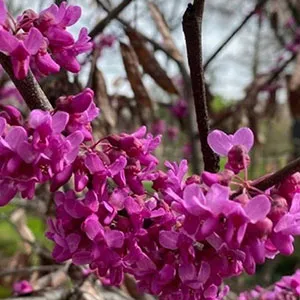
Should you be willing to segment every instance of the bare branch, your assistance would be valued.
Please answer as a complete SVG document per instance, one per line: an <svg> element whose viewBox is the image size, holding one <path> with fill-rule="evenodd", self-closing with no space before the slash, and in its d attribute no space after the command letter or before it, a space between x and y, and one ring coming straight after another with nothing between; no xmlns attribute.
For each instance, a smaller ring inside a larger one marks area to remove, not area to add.
<svg viewBox="0 0 300 300"><path fill-rule="evenodd" d="M260 0L257 4L255 8L245 17L242 21L233 31L223 42L217 49L208 59L204 65L204 69L205 71L208 66L222 50L231 40L244 26L248 21L267 1L268 0Z"/></svg>
<svg viewBox="0 0 300 300"><path fill-rule="evenodd" d="M188 61L191 73L192 86L197 119L198 130L201 143L201 148L203 157L205 171L216 172L219 170L219 159L209 146L207 142L207 138L209 130L207 106L205 90L204 75L202 61L202 18L204 6L204 0L195 0L193 5L189 5L183 17L183 30L185 35L188 58Z"/></svg>
<svg viewBox="0 0 300 300"><path fill-rule="evenodd" d="M291 162L281 169L270 175L264 176L253 181L250 187L254 187L259 190L264 191L280 183L285 179L295 173L300 171L300 158L297 159ZM239 189L238 191L232 194L231 198L233 199L242 193L243 189ZM248 191L252 193L251 189Z"/></svg>
<svg viewBox="0 0 300 300"><path fill-rule="evenodd" d="M10 269L3 271L0 272L0 277L8 276L16 274L20 275L21 274L29 274L38 271L43 271L41 272L48 271L52 271L57 269L61 267L61 265L43 265L39 266L35 266L24 268Z"/></svg>
<svg viewBox="0 0 300 300"><path fill-rule="evenodd" d="M0 52L0 62L3 68L9 76L22 96L24 100L28 106L31 110L36 109L48 110L52 110L53 108L45 94L36 80L34 76L29 69L28 74L25 79L20 80L15 77L11 63L9 57L4 54Z"/></svg>
<svg viewBox="0 0 300 300"><path fill-rule="evenodd" d="M286 178L299 171L300 171L300 158L297 159L291 162L281 169L269 176L261 180L258 179L252 186L256 188L264 191L269 188L281 182Z"/></svg>
<svg viewBox="0 0 300 300"><path fill-rule="evenodd" d="M223 111L221 113L218 118L213 121L212 127L217 127L224 121L242 108L247 101L254 92L251 88L247 93L245 97L236 104L231 106ZM278 78L278 77L293 60L297 57L297 53L294 53L290 58L286 60L283 64L272 73L270 75L264 82L255 88L258 92L263 89L269 85L275 80Z"/></svg>
<svg viewBox="0 0 300 300"><path fill-rule="evenodd" d="M104 28L124 10L132 1L133 0L123 0L119 5L109 12L107 16L103 19L93 28L89 34L89 36L93 39L104 30Z"/></svg>
<svg viewBox="0 0 300 300"><path fill-rule="evenodd" d="M41 295L31 296L15 297L7 298L7 300L58 300L67 299L67 296L69 296L71 291L65 288L61 288L63 289L50 290L46 292Z"/></svg>

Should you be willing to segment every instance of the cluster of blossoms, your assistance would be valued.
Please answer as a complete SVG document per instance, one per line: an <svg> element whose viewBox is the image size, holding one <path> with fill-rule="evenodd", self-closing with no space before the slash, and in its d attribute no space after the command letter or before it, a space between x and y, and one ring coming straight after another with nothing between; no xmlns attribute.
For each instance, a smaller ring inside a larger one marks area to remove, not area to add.
<svg viewBox="0 0 300 300"><path fill-rule="evenodd" d="M286 299L291 300L295 300L299 299L300 295L300 270L297 270L293 275L289 276L284 276L277 282L270 287L264 288L260 286L256 286L253 290L241 293L238 298L238 300L253 300L258 299L271 300Z"/></svg>
<svg viewBox="0 0 300 300"><path fill-rule="evenodd" d="M165 120L161 119L157 119L157 120L153 122L151 127L151 131L153 135L166 134L171 141L175 140L179 133L179 131L178 127L174 126L168 125Z"/></svg>
<svg viewBox="0 0 300 300"><path fill-rule="evenodd" d="M188 113L188 109L186 101L184 99L180 99L171 107L171 111L174 116L179 119L180 119L184 118L187 114Z"/></svg>
<svg viewBox="0 0 300 300"><path fill-rule="evenodd" d="M27 295L33 292L33 289L31 285L28 281L24 280L16 282L15 282L13 286L13 290L14 294L18 296L21 295Z"/></svg>
<svg viewBox="0 0 300 300"><path fill-rule="evenodd" d="M61 66L71 72L77 73L80 69L80 65L77 60L77 56L82 53L86 52L92 48L92 44L86 28L81 28L77 41L75 41L71 33L66 30L69 27L76 23L80 17L82 9L78 6L67 6L67 2L63 2L59 7L54 4L39 13L39 14L30 9L25 11L21 16L18 16L16 22L8 12L3 0L0 0L0 50L10 56L16 78L21 79L25 78L28 72L30 65L37 75L42 76L58 72Z"/></svg>
<svg viewBox="0 0 300 300"><path fill-rule="evenodd" d="M96 38L96 39L94 43L94 49L98 49L100 52L106 48L110 48L113 47L113 46L116 41L116 37L114 35L110 34L103 34Z"/></svg>
<svg viewBox="0 0 300 300"><path fill-rule="evenodd" d="M93 102L93 93L89 88L78 95L58 98L54 112L32 111L26 122L15 108L7 106L0 114L0 177L1 205L5 205L19 191L23 197L33 198L36 183L50 182L50 188L54 195L56 210L55 219L49 219L47 237L56 243L52 254L58 262L69 260L78 265L86 265L109 285L120 285L126 272L136 278L140 289L165 299L223 299L229 288L221 285L224 279L239 275L244 271L253 275L256 266L279 253L288 255L293 252L293 236L300 233L299 221L300 205L300 182L298 173L266 192L256 190L247 179L237 176L242 171L246 172L250 162L248 153L253 144L253 135L249 128L242 128L232 136L216 130L209 135L208 142L215 152L228 158L225 170L215 174L204 171L201 175L187 176L188 166L184 159L180 164L166 162L167 171L157 170L158 159L152 154L160 142L161 136L154 137L143 127L131 134L110 135L96 142L92 139L90 122L99 114ZM62 192L58 189L70 180L69 191ZM242 188L239 195L233 185Z"/></svg>
<svg viewBox="0 0 300 300"><path fill-rule="evenodd" d="M49 219L47 237L54 242L53 258L60 263L70 259L74 264L87 266L107 284L121 285L125 273L134 276L141 290L157 296L161 299L205 300L223 299L230 289L223 285L223 280L245 272L253 274L257 265L275 257L279 253L287 255L292 254L294 237L300 234L300 174L296 173L279 184L266 191L257 190L246 176L250 161L249 153L254 143L253 133L247 128L242 128L232 135L216 130L209 134L208 143L217 154L227 157L225 169L218 173L201 172L203 174L188 176L188 161L165 163L167 171L157 170L158 160L153 153L160 143L162 137L148 134L145 126L130 134L116 134L105 137L98 141L93 140L91 123L100 113L93 100L94 92L86 88L81 94L57 98L55 111L32 110L26 121L14 106L0 106L0 206L5 205L19 193L22 198L34 198L36 185L48 182L55 202L56 212L55 218ZM92 47L86 29L82 29L76 42L66 28L74 24L80 18L81 10L76 6L67 6L64 1L60 6L53 5L39 14L27 9L14 23L7 12L4 2L0 0L0 50L9 55L13 65L15 76L20 79L25 77L31 64L38 75L46 75L58 71L61 66L72 72L78 72L80 68L76 56ZM172 113L181 120L187 114L187 103L180 99L172 108ZM15 293L31 293L31 287L24 281L15 286ZM295 279L283 278L282 284L295 288ZM166 130L161 122L153 129L157 133ZM112 40L102 39L101 47L111 45ZM69 182L67 191L60 188ZM245 177L240 177L242 171Z"/></svg>
<svg viewBox="0 0 300 300"><path fill-rule="evenodd" d="M30 114L27 120L23 120L21 113L14 106L1 106L0 117L0 188L1 194L0 201L0 205L4 205L10 201L18 192L21 192L22 197L31 199L35 193L35 187L37 183L43 183L47 181L51 181L51 189L55 189L66 182L72 166L78 155L80 144L85 140L90 138L89 130L91 130L90 123L98 114L98 110L93 101L93 93L90 89L86 89L79 95L60 98L57 101L57 110L50 112L46 112L39 110L33 110ZM68 103L67 107L64 106Z"/></svg>

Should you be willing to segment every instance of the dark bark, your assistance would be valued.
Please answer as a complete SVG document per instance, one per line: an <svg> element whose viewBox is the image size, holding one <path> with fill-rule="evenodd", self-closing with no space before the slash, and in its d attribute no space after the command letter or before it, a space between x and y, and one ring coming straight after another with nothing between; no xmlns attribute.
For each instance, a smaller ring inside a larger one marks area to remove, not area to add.
<svg viewBox="0 0 300 300"><path fill-rule="evenodd" d="M207 138L209 131L208 116L206 98L203 67L202 60L202 35L201 31L202 27L202 20L204 5L204 0L195 0L193 5L189 4L187 9L183 17L183 30L185 35L188 58L188 61L190 69L192 86L197 120L197 122L204 164L204 170L212 172L218 172L219 168L219 157L212 151L207 142Z"/></svg>
<svg viewBox="0 0 300 300"><path fill-rule="evenodd" d="M107 16L103 19L93 28L89 34L89 36L93 39L104 30L107 25L121 13L132 1L133 0L123 0L119 5L109 12Z"/></svg>
<svg viewBox="0 0 300 300"><path fill-rule="evenodd" d="M9 57L4 54L0 52L0 62L3 68L9 76L22 96L24 100L30 109L52 110L53 108L48 99L30 70L25 78L21 80L17 79L14 74L11 62Z"/></svg>

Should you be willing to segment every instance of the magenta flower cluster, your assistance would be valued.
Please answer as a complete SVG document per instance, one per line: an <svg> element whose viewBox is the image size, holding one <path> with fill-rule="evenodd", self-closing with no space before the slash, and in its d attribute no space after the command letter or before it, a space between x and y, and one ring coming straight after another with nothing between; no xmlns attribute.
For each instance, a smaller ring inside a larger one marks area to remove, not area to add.
<svg viewBox="0 0 300 300"><path fill-rule="evenodd" d="M54 241L53 257L59 262L71 259L74 264L86 265L108 284L120 285L125 273L134 275L140 289L165 299L222 299L228 291L228 286L220 288L224 279L239 275L245 271L253 275L257 264L264 263L266 258L274 258L277 253L289 254L293 252L293 236L300 234L299 219L300 208L299 175L294 175L278 186L265 193L254 189L250 192L249 182L236 175L242 170L246 172L250 162L248 152L253 144L253 133L244 127L231 136L219 131L213 131L208 138L209 144L217 153L228 157L227 168L218 174L204 173L187 177L188 166L184 159L180 164L166 162L167 171L157 170L158 159L152 154L159 144L161 138L146 134L146 128L142 127L134 133L108 136L96 142L91 139L91 122L99 113L93 101L93 92L87 88L81 94L58 98L55 112L31 111L26 123L15 108L7 106L1 114L0 164L1 205L6 205L19 191L23 197L33 198L36 183L50 182L50 191L55 192L56 218L49 220L47 237ZM241 194L233 198L232 184L243 187ZM65 192L59 191L59 187L70 181L72 188Z"/></svg>
<svg viewBox="0 0 300 300"><path fill-rule="evenodd" d="M79 95L67 97L69 104L66 110L62 104L63 99L58 99L58 109L52 112L46 112L39 110L33 110L25 122L22 117L20 112L13 106L1 106L2 110L0 113L0 188L1 194L0 201L0 205L6 205L19 191L24 198L33 198L36 184L51 181L51 189L55 190L67 181L71 175L73 164L77 157L80 149L80 145L85 139L89 137L90 123L97 115L98 111L93 101L93 93L90 89L86 89Z"/></svg>
<svg viewBox="0 0 300 300"><path fill-rule="evenodd" d="M180 164L166 162L167 172L156 170L157 159L151 154L159 144L160 138L147 134L143 126L135 133L108 136L90 147L79 155L73 164L74 189L66 192L55 192L56 219L49 221L49 229L47 236L55 242L54 258L59 262L71 259L74 264L87 265L105 282L114 285L121 284L125 272L132 275L136 278L140 289L165 299L222 299L228 291L228 286L220 288L224 279L239 275L245 271L250 274L254 274L256 265L264 263L266 258L274 258L277 253L287 254L293 253L293 236L299 234L298 216L300 211L300 195L286 186L292 195L287 200L287 191L279 186L266 193L255 191L255 197L246 190L233 199L229 184L249 184L235 175L242 170L247 170L250 160L248 153L253 144L253 134L248 128L242 128L233 135L227 135L219 131L212 132L209 136L209 143L216 152L229 157L225 170L217 174L203 172L201 176L194 175L187 178L188 165L184 159Z"/></svg>
<svg viewBox="0 0 300 300"><path fill-rule="evenodd" d="M0 0L0 50L9 56L11 60L16 78L21 79L25 78L28 72L30 65L37 75L42 76L58 72L61 66L70 72L77 73L80 69L80 65L77 59L78 55L86 52L92 48L92 44L86 28L81 29L76 42L71 33L67 31L67 27L71 26L77 22L81 14L81 8L78 6L67 6L67 2L63 2L59 7L54 4L39 13L39 14L30 9L25 11L22 15L17 17L17 21L13 20L7 9L3 0Z"/></svg>
<svg viewBox="0 0 300 300"><path fill-rule="evenodd" d="M157 168L159 162L154 153L162 138L148 133L145 126L130 134L124 133L107 136L96 142L93 138L91 122L98 116L99 110L93 101L94 95L92 89L85 89L80 94L60 97L53 111L32 110L25 121L17 108L0 105L0 206L7 205L17 194L29 199L34 197L37 184L48 183L54 196L56 217L48 220L47 237L54 242L53 258L58 262L70 260L75 264L87 267L107 284L120 286L126 273L133 276L141 290L157 296L161 299L202 300L224 299L230 288L222 283L226 279L245 273L253 274L257 264L263 264L267 258L272 259L279 253L286 255L292 254L294 237L300 234L300 174L296 173L279 184L266 191L258 190L248 178L247 170L251 162L249 154L254 142L252 130L243 127L230 136L217 129L208 135L208 144L217 154L227 157L225 169L217 173L204 172L188 176L188 165L186 159L178 163L166 161L164 171ZM47 75L63 67L72 72L78 72L80 68L76 56L92 48L86 29L81 30L77 42L66 29L78 21L82 10L76 6L69 6L64 2L59 6L53 5L38 14L29 9L11 23L4 2L0 0L0 50L9 55L16 77L20 79L26 77L30 64L38 74ZM171 110L177 118L183 118L187 112L187 103L180 99ZM24 281L14 287L17 294L30 291L30 286ZM164 125L160 120L153 129L156 133L166 130ZM284 278L283 283L294 288L294 280ZM102 40L103 45L110 44L112 40ZM170 136L177 135L174 129Z"/></svg>
<svg viewBox="0 0 300 300"><path fill-rule="evenodd" d="M257 286L253 289L249 291L244 292L239 295L238 300L250 300L261 299L268 300L287 299L294 300L299 299L300 295L300 270L297 270L293 275L289 276L284 276L277 282L271 286L266 288L260 287L262 286Z"/></svg>
<svg viewBox="0 0 300 300"><path fill-rule="evenodd" d="M251 182L238 176L239 171L247 172L250 161L249 152L253 144L253 134L249 128L241 128L232 136L216 130L209 134L208 142L214 151L228 159L224 170L216 174L205 172L187 177L188 167L186 160L176 163L166 162L167 171L157 170L158 160L152 153L159 145L161 138L147 134L145 126L131 134L110 135L98 141L92 139L91 121L100 113L93 102L93 90L86 89L78 95L61 97L57 100L55 111L49 112L33 110L25 122L17 108L3 105L0 115L0 205L6 205L19 191L23 198L33 198L36 184L49 182L51 192L55 192L56 218L49 220L47 237L55 242L53 256L58 263L71 259L74 264L87 265L107 284L120 285L125 273L134 275L140 289L164 299L222 299L228 291L227 286L221 288L224 279L239 275L245 271L250 274L254 274L256 265L264 263L267 258L273 258L279 253L288 255L292 253L294 236L300 234L300 180L298 172L266 193L251 187ZM68 181L71 188L64 192L58 190ZM241 194L234 196L234 185L241 188Z"/></svg>

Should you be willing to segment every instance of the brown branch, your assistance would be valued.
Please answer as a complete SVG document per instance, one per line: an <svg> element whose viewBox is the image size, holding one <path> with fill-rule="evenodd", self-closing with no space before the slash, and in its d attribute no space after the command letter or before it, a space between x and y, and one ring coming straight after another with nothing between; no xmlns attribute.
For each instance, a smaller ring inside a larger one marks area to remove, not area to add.
<svg viewBox="0 0 300 300"><path fill-rule="evenodd" d="M8 300L57 300L68 299L68 297L71 293L70 290L69 290L65 288L60 288L62 289L52 289L43 293L42 295L29 295L17 297L15 297L5 298Z"/></svg>
<svg viewBox="0 0 300 300"><path fill-rule="evenodd" d="M62 265L42 265L40 266L35 266L24 268L10 269L3 271L0 272L0 277L9 276L15 274L28 274L39 271L45 272L43 271L52 271L62 267L60 266Z"/></svg>
<svg viewBox="0 0 300 300"><path fill-rule="evenodd" d="M256 188L264 191L269 188L281 182L286 178L299 171L300 171L300 158L297 159L291 162L281 169L267 177L264 177L264 179L260 180L259 179L253 182L255 183L251 186L253 186Z"/></svg>
<svg viewBox="0 0 300 300"><path fill-rule="evenodd" d="M190 68L194 101L196 112L197 122L204 164L204 170L212 172L217 172L219 169L219 157L212 151L207 142L207 138L209 130L207 106L206 99L203 68L202 61L202 38L201 29L204 6L204 0L194 0L194 5L189 4L187 9L184 14L183 19L183 30L185 35L189 66Z"/></svg>
<svg viewBox="0 0 300 300"><path fill-rule="evenodd" d="M93 39L104 30L107 25L121 13L132 1L133 0L123 0L119 5L109 12L107 16L103 19L93 28L89 34L89 36Z"/></svg>
<svg viewBox="0 0 300 300"><path fill-rule="evenodd" d="M215 119L212 125L213 128L218 127L220 124L242 108L248 100L252 93L253 93L253 89L250 89L247 93L245 97L236 104L222 111L217 119ZM288 59L277 69L260 85L256 87L257 91L258 92L262 90L272 83L272 82L278 78L278 77L292 61L296 58L297 54L298 53L295 53Z"/></svg>
<svg viewBox="0 0 300 300"><path fill-rule="evenodd" d="M223 42L217 49L208 59L204 65L204 69L205 71L208 66L216 57L223 49L232 39L244 26L248 21L267 1L268 0L260 0L255 7L242 21L233 31Z"/></svg>
<svg viewBox="0 0 300 300"><path fill-rule="evenodd" d="M285 179L295 173L300 171L300 158L297 159L291 162L281 169L270 175L264 176L253 181L251 185L253 187L262 191L264 191L280 183ZM233 194L232 193L231 199L233 199L242 193L243 189L239 189L238 191ZM250 191L251 193L251 188Z"/></svg>
<svg viewBox="0 0 300 300"><path fill-rule="evenodd" d="M24 79L20 80L15 77L12 66L11 62L8 56L0 52L0 63L13 82L25 101L28 106L31 110L36 109L48 110L52 110L53 108L45 94L36 80L34 76L29 69L28 74Z"/></svg>

